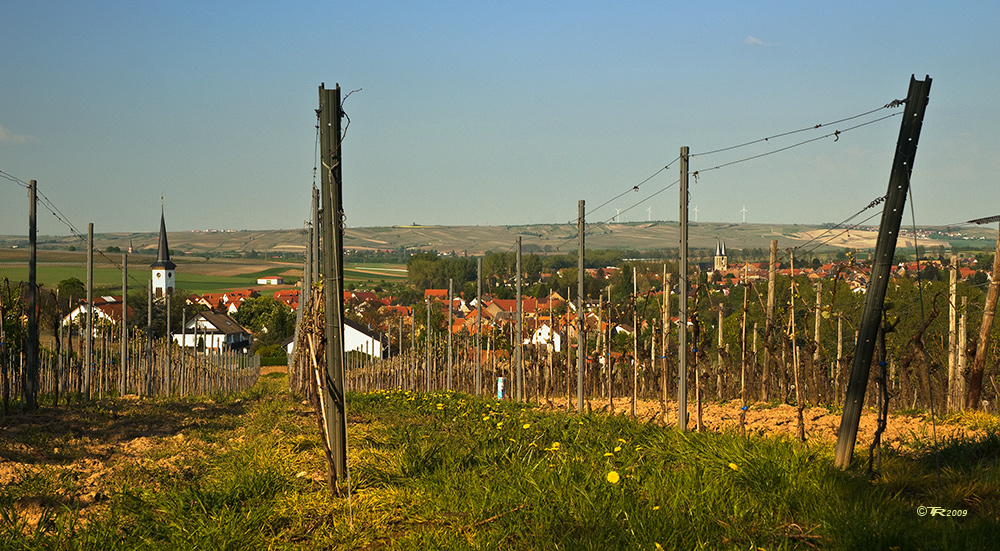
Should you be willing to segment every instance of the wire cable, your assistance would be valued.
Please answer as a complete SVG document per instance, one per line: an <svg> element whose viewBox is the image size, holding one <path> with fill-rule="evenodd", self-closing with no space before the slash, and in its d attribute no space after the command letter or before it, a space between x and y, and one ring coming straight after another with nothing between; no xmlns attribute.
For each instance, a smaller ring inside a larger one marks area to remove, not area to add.
<svg viewBox="0 0 1000 551"><path fill-rule="evenodd" d="M588 216L627 194L634 191L638 192L641 186L655 177L665 170L669 169L669 166L681 158L679 156L642 181L596 207L585 213L586 216Z"/></svg>
<svg viewBox="0 0 1000 551"><path fill-rule="evenodd" d="M878 205L885 201L886 196L882 196L875 199L866 206L854 214L817 236L809 240L804 243L792 248L792 250L797 250L803 248L810 243L819 239L854 219L865 211ZM816 248L825 244L843 234L844 232L843 232L809 250L803 252L812 252ZM861 222L850 227L847 231L855 228L866 221L872 219L871 217Z"/></svg>
<svg viewBox="0 0 1000 551"><path fill-rule="evenodd" d="M0 171L0 177L10 181L26 189L30 188L30 184L3 171Z"/></svg>
<svg viewBox="0 0 1000 551"><path fill-rule="evenodd" d="M782 152L804 145L831 137L834 137L835 142L839 140L840 135L853 130L900 115L902 113L892 113L892 114L869 121L841 130L837 130L818 137L812 138L787 146L771 151L732 161L708 168L694 171L692 174L696 176L701 173L715 170Z"/></svg>
<svg viewBox="0 0 1000 551"><path fill-rule="evenodd" d="M825 126L829 126L852 120L866 116L887 108L894 108L904 104L904 100L894 100L883 106L857 115L844 118L826 123L822 123L800 129L789 131L731 146L717 149L706 152L693 154L689 155L690 158L709 155L732 150L786 136L817 129Z"/></svg>

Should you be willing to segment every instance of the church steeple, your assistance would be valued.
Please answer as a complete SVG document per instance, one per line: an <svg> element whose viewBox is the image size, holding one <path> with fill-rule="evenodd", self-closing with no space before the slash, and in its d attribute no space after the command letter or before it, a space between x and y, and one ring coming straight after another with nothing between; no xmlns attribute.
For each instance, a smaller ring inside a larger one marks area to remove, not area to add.
<svg viewBox="0 0 1000 551"><path fill-rule="evenodd" d="M722 272L728 270L728 258L724 241L717 239L717 248L714 260L714 270Z"/></svg>
<svg viewBox="0 0 1000 551"><path fill-rule="evenodd" d="M170 260L169 253L163 208L161 203L161 216L158 247L157 260L151 264L153 288L153 295L160 298L166 294L172 294L175 288L174 281L174 272L177 265Z"/></svg>

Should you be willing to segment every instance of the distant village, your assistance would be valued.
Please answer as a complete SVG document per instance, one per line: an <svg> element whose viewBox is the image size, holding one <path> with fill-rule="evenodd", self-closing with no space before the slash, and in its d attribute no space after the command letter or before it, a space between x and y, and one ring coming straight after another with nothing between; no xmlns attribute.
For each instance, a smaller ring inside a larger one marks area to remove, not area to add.
<svg viewBox="0 0 1000 551"><path fill-rule="evenodd" d="M243 303L263 295L256 287L240 290L185 296L186 304L203 306L204 310L185 322L182 330L170 336L178 345L203 349L207 352L222 350L250 351L256 335L235 320ZM399 340L390 337L394 328L389 323L409 329L415 325L414 305L404 305L394 296L380 296L374 291L348 290L342 296L345 309L345 349L376 357L387 357ZM517 318L517 300L484 296L481 305L474 297L450 296L448 289L425 289L422 302L435 308L449 320L452 334L483 334L508 329ZM524 344L548 347L559 353L567 340L576 339L576 304L558 292L553 290L543 297L521 298ZM768 262L730 263L724 242L719 241L712 261L695 265L712 289L727 295L736 286L769 278ZM853 293L865 293L871 268L867 260L851 258L842 261L821 263L815 260L793 268L789 262L782 263L776 275L804 277L813 282L835 278L846 283ZM164 220L162 216L156 262L152 262L152 293L159 300L173 294L176 266L170 259ZM120 321L124 312L131 316L131 305L125 310L121 296L103 296L93 300L97 320ZM914 277L918 271L925 273L950 269L943 260L902 262L892 270L895 277ZM631 334L635 329L625 322L609 327L596 314L596 303L587 303L584 319L588 331L600 330ZM988 281L990 277L978 264L976 258L957 258L957 279ZM271 297L293 313L299 309L300 289L283 289L272 292ZM587 277L602 281L614 277L619 267L610 267L586 269ZM88 311L85 302L65 317L63 324L79 324ZM258 286L284 285L284 279L277 276L258 278ZM651 290L648 297L658 301L663 293L663 279L655 275L661 290ZM288 354L293 352L293 339L289 335L282 344ZM554 273L541 273L542 282L570 269L564 269ZM675 325L679 319L675 316L671 320Z"/></svg>

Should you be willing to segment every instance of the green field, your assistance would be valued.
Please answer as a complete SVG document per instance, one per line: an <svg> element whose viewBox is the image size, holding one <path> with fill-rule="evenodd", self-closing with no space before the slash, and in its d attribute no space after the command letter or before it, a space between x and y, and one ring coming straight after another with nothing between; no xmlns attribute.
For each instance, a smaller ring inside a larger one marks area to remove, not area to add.
<svg viewBox="0 0 1000 551"><path fill-rule="evenodd" d="M268 295L279 289L293 288L299 276L286 275L291 270L301 274L301 268L287 263L274 263L266 261L249 261L239 262L222 260L207 262L183 262L178 264L176 275L178 288L195 294L213 293L250 288L255 288ZM406 265L382 264L349 264L344 267L345 282L362 287L407 282ZM61 281L72 278L85 282L87 273L85 259L77 255L84 262L39 262L36 276L39 283L47 288L53 288ZM95 287L114 287L120 290L122 279L119 267L110 267L108 261L102 258L100 262L95 258L94 281ZM0 278L7 277L11 282L28 281L28 269L25 262L0 262ZM147 263L129 264L129 288L148 285L151 276ZM287 284L283 286L265 286L257 284L257 278L283 275ZM235 271L242 272L235 275L216 275L211 272L230 274Z"/></svg>

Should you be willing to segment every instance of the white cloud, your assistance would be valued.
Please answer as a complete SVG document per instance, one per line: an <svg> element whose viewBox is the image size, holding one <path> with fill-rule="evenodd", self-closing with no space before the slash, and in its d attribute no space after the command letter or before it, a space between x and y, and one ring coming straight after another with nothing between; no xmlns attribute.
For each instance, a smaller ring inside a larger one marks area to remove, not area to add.
<svg viewBox="0 0 1000 551"><path fill-rule="evenodd" d="M744 42L746 45L755 46L772 46L772 44L763 41L751 35L748 35Z"/></svg>
<svg viewBox="0 0 1000 551"><path fill-rule="evenodd" d="M12 133L0 125L0 144L13 144L17 145L35 142L37 141L37 139L27 135Z"/></svg>

